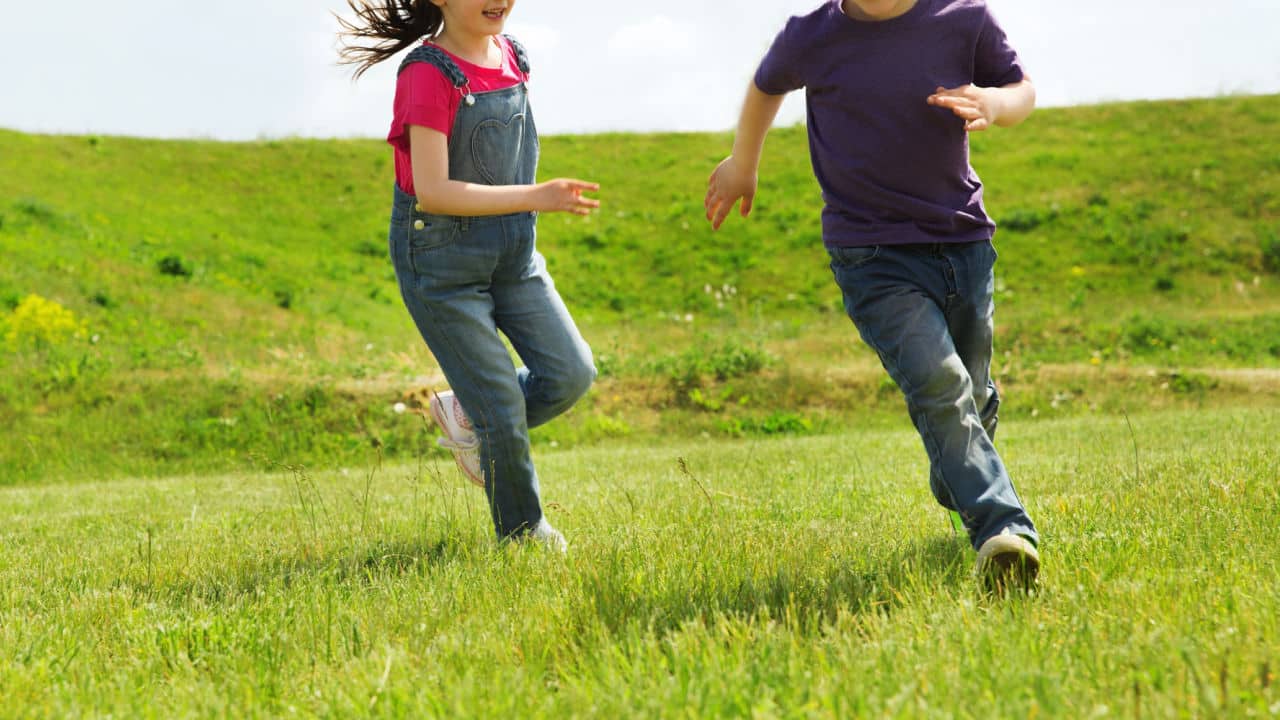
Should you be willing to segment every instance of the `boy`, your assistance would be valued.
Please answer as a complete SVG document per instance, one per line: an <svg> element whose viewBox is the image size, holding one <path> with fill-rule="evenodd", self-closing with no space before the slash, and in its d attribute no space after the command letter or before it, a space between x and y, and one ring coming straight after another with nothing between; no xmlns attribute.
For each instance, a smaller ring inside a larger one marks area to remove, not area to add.
<svg viewBox="0 0 1280 720"><path fill-rule="evenodd" d="M931 489L941 505L960 514L977 555L977 572L990 589L1033 585L1039 569L1038 535L993 444L999 398L990 376L993 300L994 224L984 212L981 183L969 164L967 133L1021 123L1034 108L1035 92L1014 51L982 0L830 0L810 14L791 18L761 61L744 103L732 152L710 176L705 204L708 219L716 230L740 199L743 218L752 210L763 140L787 92L805 87L811 161L826 203L822 213L823 240L849 317L902 391L929 457Z"/></svg>

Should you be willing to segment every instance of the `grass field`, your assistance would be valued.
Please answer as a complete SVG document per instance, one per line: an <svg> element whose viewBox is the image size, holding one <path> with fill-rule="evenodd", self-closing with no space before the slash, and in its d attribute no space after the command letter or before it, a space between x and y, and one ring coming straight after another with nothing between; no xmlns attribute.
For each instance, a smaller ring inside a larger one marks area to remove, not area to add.
<svg viewBox="0 0 1280 720"><path fill-rule="evenodd" d="M1042 591L997 602L980 594L971 574L972 555L929 496L918 441L908 428L849 432L836 436L598 447L544 453L540 460L550 515L572 543L566 559L531 548L495 547L480 494L442 460L374 467L367 473L293 471L33 486L0 490L0 641L4 716L225 717L492 717L513 713L525 717L1274 717L1280 713L1280 522L1276 413L1226 410L1009 423L1001 442L1021 491L1044 533Z"/></svg>
<svg viewBox="0 0 1280 720"><path fill-rule="evenodd" d="M1280 717L1280 137L1280 95L1041 110L1020 128L975 136L972 151L998 231L996 377L1003 390L1000 447L1044 540L1040 590L1000 601L981 595L971 574L973 555L929 496L924 454L895 389L843 314L818 238L819 200L800 127L770 135L755 216L712 234L700 213L706 176L731 145L728 134L545 137L541 177L572 175L600 182L605 209L589 218L541 217L538 243L595 353L601 378L582 404L532 436L549 515L572 545L566 558L494 543L482 495L461 479L421 414L424 397L444 382L401 306L386 254L385 217L392 173L386 145L373 141L181 142L0 133L0 548L0 717L718 717L1157 718Z"/></svg>

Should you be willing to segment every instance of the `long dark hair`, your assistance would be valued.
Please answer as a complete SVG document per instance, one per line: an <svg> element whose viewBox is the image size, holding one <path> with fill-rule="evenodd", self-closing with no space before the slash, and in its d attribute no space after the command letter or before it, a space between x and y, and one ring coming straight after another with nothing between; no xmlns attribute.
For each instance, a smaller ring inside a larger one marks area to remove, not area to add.
<svg viewBox="0 0 1280 720"><path fill-rule="evenodd" d="M443 24L443 11L429 0L346 0L356 17L354 21L336 15L342 30L343 46L339 52L341 64L357 65L354 75L357 79L374 65L392 56L426 36L435 36ZM365 40L372 40L372 44L361 44Z"/></svg>

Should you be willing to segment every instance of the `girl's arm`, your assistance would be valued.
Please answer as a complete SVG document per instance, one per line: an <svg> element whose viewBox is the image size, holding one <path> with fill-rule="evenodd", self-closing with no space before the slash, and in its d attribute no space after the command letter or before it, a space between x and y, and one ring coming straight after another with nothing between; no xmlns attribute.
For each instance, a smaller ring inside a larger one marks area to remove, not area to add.
<svg viewBox="0 0 1280 720"><path fill-rule="evenodd" d="M765 138L779 110L785 96L765 94L752 82L749 86L740 116L732 154L720 163L709 178L704 204L707 218L717 230L737 202L741 198L741 215L746 218L750 212L757 186L759 165Z"/></svg>
<svg viewBox="0 0 1280 720"><path fill-rule="evenodd" d="M425 211L435 214L462 216L499 215L520 212L568 212L583 216L599 206L599 201L582 196L584 191L598 191L598 184L572 179L560 178L533 185L514 185L494 186L450 180L448 174L448 150L447 137L439 131L424 126L410 125L409 132L413 179L418 202Z"/></svg>
<svg viewBox="0 0 1280 720"><path fill-rule="evenodd" d="M1036 89L1027 75L1020 82L1000 87L985 88L972 85L967 85L952 89L938 88L926 101L932 105L951 109L955 115L964 120L966 131L982 131L993 125L1009 127L1019 124L1029 116L1034 109L1036 98Z"/></svg>

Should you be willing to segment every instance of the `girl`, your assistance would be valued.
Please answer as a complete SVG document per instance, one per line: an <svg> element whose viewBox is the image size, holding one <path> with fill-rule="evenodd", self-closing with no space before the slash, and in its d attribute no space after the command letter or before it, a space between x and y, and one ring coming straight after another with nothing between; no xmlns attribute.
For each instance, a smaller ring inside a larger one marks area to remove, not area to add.
<svg viewBox="0 0 1280 720"><path fill-rule="evenodd" d="M418 45L400 64L389 143L394 147L396 176L390 226L390 252L405 305L452 388L430 398L430 413L445 433L439 444L451 449L462 471L486 491L496 532L501 539L532 539L564 553L567 543L542 514L538 480L531 460L528 430L568 410L587 390L596 376L592 355L557 292L535 245L535 213L561 211L585 216L600 203L583 195L599 185L570 178L534 184L539 143L527 96L528 61L521 45L501 32L515 0L347 0L357 19L340 21L344 31L343 62L357 65L356 76L411 45ZM498 332L506 336L526 367L515 368Z"/></svg>

